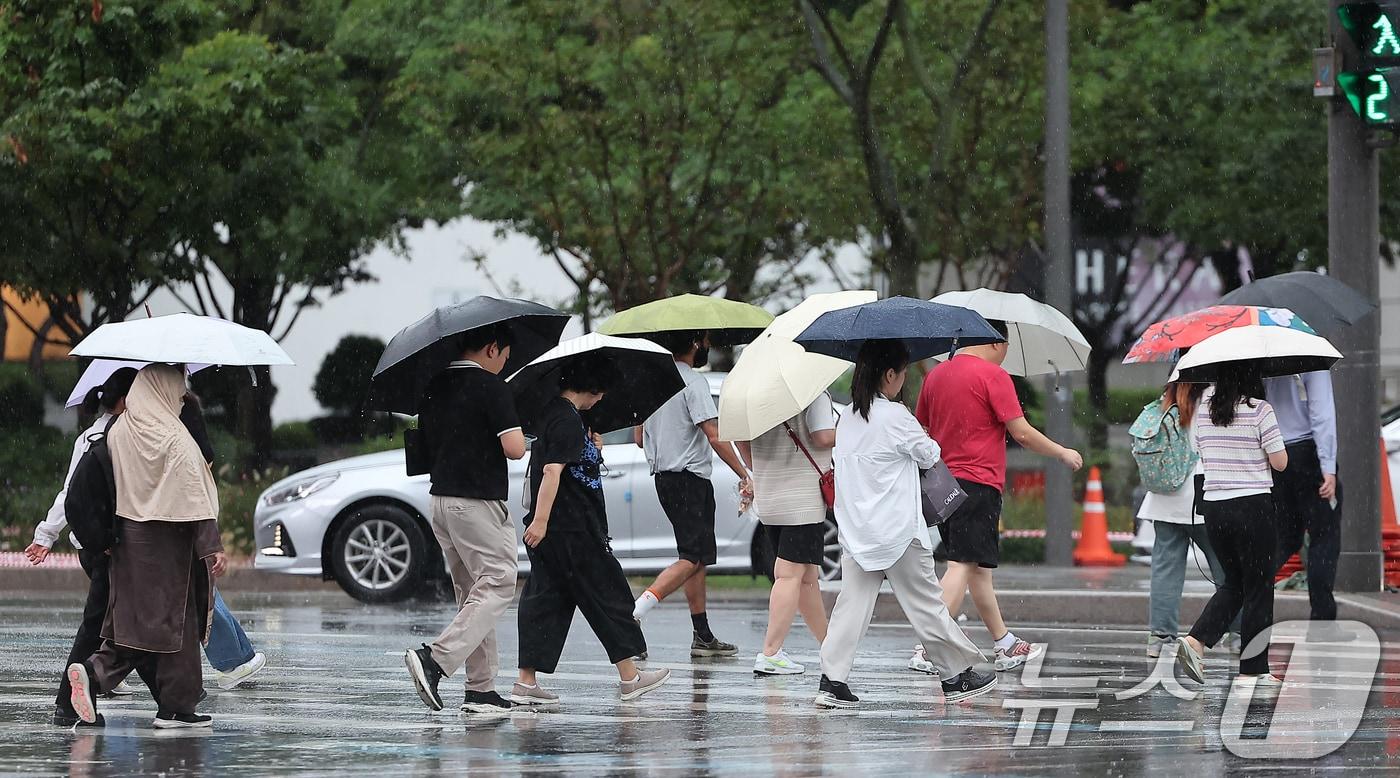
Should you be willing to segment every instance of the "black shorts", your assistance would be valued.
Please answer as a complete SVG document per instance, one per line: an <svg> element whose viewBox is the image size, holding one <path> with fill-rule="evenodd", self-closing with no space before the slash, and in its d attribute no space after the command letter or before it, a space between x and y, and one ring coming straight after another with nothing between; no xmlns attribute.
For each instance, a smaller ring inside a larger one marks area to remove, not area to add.
<svg viewBox="0 0 1400 778"><path fill-rule="evenodd" d="M996 568L999 563L999 521L1002 509L1002 494L1000 490L991 486L961 479L957 479L960 486L969 496L939 528L946 558L951 561L977 565L984 568Z"/></svg>
<svg viewBox="0 0 1400 778"><path fill-rule="evenodd" d="M655 473L654 480L659 502L673 527L679 559L703 565L714 565L717 560L717 548L715 530L716 502L712 482L688 471Z"/></svg>
<svg viewBox="0 0 1400 778"><path fill-rule="evenodd" d="M821 565L823 561L825 540L825 523L789 526L771 525L763 526L770 548L778 559L798 564Z"/></svg>

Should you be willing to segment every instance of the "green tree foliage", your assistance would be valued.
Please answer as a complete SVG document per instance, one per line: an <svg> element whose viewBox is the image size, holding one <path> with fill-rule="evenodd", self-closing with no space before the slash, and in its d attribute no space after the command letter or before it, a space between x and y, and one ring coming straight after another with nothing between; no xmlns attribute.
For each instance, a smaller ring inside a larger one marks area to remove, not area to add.
<svg viewBox="0 0 1400 778"><path fill-rule="evenodd" d="M462 176L471 182L465 208L472 215L533 237L579 287L581 307L625 307L685 291L722 292L743 299L763 296L757 272L765 262L794 262L822 241L803 218L808 207L833 194L822 189L819 153L824 144L809 101L815 85L795 58L800 28L782 3L732 0L690 4L592 0L453 3L431 44L417 53L400 86L414 97L419 120L458 140ZM607 292L602 300L589 295L595 284Z"/></svg>
<svg viewBox="0 0 1400 778"><path fill-rule="evenodd" d="M385 348L385 343L378 338L360 335L348 335L340 340L337 345L324 359L313 383L313 392L318 402L324 407L342 415L357 418L364 413L370 380L375 367Z"/></svg>
<svg viewBox="0 0 1400 778"><path fill-rule="evenodd" d="M162 284L177 230L170 209L176 194L166 170L165 148L152 123L158 109L143 89L159 65L199 39L219 18L215 4L201 0L136 0L108 4L46 0L12 0L0 7L0 281L46 302L53 313L52 323L25 322L47 339L72 343L103 322L122 319Z"/></svg>

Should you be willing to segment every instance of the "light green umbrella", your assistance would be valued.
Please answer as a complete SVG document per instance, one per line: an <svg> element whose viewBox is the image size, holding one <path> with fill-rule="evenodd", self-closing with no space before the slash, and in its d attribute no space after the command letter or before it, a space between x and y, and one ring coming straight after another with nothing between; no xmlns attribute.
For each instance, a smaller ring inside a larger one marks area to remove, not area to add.
<svg viewBox="0 0 1400 778"><path fill-rule="evenodd" d="M696 294L683 294L637 306L618 313L603 324L598 331L607 335L640 335L666 332L689 331L706 331L729 343L749 342L773 321L774 316L761 308L747 303Z"/></svg>

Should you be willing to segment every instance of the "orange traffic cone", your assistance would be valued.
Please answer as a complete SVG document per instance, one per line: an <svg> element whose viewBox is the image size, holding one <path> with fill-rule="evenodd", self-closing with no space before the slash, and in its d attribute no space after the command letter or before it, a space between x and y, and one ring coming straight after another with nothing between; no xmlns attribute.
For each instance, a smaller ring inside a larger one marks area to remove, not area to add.
<svg viewBox="0 0 1400 778"><path fill-rule="evenodd" d="M1389 465L1384 438L1380 443L1380 487L1382 522L1383 575L1385 585L1395 587L1400 585L1400 524L1397 520L1394 497L1393 486L1391 482Z"/></svg>
<svg viewBox="0 0 1400 778"><path fill-rule="evenodd" d="M1073 554L1074 564L1084 566L1123 566L1126 561L1124 556L1113 551L1108 538L1107 524L1100 470L1095 465L1090 471L1087 482L1079 542Z"/></svg>

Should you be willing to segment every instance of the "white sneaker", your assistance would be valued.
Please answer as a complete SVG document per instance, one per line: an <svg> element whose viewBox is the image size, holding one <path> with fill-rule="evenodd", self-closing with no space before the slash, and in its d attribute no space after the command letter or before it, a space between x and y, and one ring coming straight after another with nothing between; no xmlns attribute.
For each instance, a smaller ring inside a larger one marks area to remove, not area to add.
<svg viewBox="0 0 1400 778"><path fill-rule="evenodd" d="M926 652L922 644L917 644L913 653L907 665L909 670L920 672L936 676L941 675L938 671L927 658Z"/></svg>
<svg viewBox="0 0 1400 778"><path fill-rule="evenodd" d="M105 693L103 697L122 697L134 695L135 690L124 680L117 684L117 686Z"/></svg>
<svg viewBox="0 0 1400 778"><path fill-rule="evenodd" d="M753 670L754 674L771 675L793 675L805 673L805 666L790 659L784 650L780 650L775 656L768 656L760 652L756 657Z"/></svg>
<svg viewBox="0 0 1400 778"><path fill-rule="evenodd" d="M266 659L263 653L257 652L250 660L226 673L216 672L216 684L224 691L231 690L247 681L265 667Z"/></svg>
<svg viewBox="0 0 1400 778"><path fill-rule="evenodd" d="M1017 638L1011 647L1006 650L995 648L995 657L994 666L997 671L1007 671L1022 665L1029 660L1041 656L1044 651L1044 645L1031 644L1021 639Z"/></svg>

